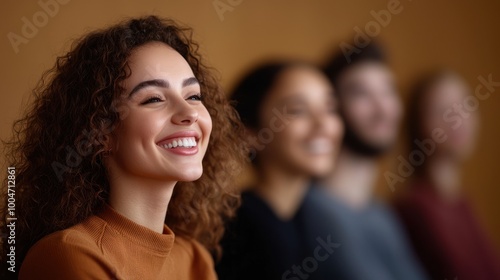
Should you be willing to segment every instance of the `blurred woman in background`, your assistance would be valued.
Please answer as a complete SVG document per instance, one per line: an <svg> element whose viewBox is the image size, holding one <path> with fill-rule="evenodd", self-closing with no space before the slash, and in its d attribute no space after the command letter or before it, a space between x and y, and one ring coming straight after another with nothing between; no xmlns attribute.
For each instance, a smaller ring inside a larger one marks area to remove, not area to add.
<svg viewBox="0 0 500 280"><path fill-rule="evenodd" d="M414 177L407 191L396 200L396 208L418 255L432 279L500 279L500 263L488 239L479 225L468 201L461 191L461 166L473 151L479 123L475 97L470 94L470 89L463 79L454 72L440 71L427 76L416 85L410 102L408 127L410 130L411 152L420 152L424 159L423 164L415 167Z"/></svg>
<svg viewBox="0 0 500 280"><path fill-rule="evenodd" d="M312 177L324 175L332 169L342 136L343 127L338 115L332 87L327 78L320 70L307 64L290 62L264 64L254 69L239 82L231 97L247 129L247 135L253 148L251 155L256 173L256 182L252 189L242 194L242 206L238 211L236 220L230 224L223 242L223 256L217 268L220 279L293 279L300 276L309 279L330 279L317 267L303 267L304 260L319 252L312 252L319 246L317 239L319 233L315 229L319 224L315 218L322 214L311 201L314 191L310 188ZM328 255L331 251L327 248L320 256Z"/></svg>

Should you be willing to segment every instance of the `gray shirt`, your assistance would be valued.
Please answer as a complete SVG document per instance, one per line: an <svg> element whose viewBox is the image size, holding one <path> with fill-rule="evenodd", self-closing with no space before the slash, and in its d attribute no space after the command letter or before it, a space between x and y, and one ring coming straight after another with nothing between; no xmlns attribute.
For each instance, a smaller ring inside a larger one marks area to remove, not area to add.
<svg viewBox="0 0 500 280"><path fill-rule="evenodd" d="M373 201L362 209L353 209L338 199L321 189L317 187L312 189L310 194L307 198L310 205L315 205L318 215L310 215L309 222L315 224L318 235L329 236L332 240L340 245L320 267L328 275L335 275L332 279L347 280L416 280L427 279L420 265L416 260L398 223L391 211L379 202Z"/></svg>

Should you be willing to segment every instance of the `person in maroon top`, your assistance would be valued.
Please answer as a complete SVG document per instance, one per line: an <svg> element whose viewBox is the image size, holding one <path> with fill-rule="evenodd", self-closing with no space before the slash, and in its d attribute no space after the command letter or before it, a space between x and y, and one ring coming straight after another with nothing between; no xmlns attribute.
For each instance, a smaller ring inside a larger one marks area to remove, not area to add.
<svg viewBox="0 0 500 280"><path fill-rule="evenodd" d="M460 173L461 165L473 151L478 125L477 107L471 106L476 97L472 96L469 88L461 77L451 71L440 71L427 76L418 83L414 90L411 102L409 124L412 147L410 154L414 156L413 163L414 172L408 187L397 198L395 202L396 209L405 227L417 253L432 279L456 279L461 280L500 279L500 262L492 244L479 224L466 197L461 190ZM420 162L417 155L421 157Z"/></svg>

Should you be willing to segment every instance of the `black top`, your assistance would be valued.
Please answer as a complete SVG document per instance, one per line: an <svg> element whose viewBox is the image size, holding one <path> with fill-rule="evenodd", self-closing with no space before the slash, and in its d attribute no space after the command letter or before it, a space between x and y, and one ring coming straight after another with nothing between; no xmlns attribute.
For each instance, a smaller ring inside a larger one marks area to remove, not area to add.
<svg viewBox="0 0 500 280"><path fill-rule="evenodd" d="M220 280L244 280L248 279L277 280L314 280L325 279L348 280L422 280L426 278L408 246L405 238L391 213L381 204L374 201L362 209L355 210L351 209L319 188L310 186L297 212L291 220L285 221L279 219L268 205L254 193L248 191L242 195L242 206L237 213L237 217L228 227L222 242L223 254L222 261L215 266Z"/></svg>
<svg viewBox="0 0 500 280"><path fill-rule="evenodd" d="M242 194L242 205L237 214L237 218L229 224L222 242L223 256L220 262L215 266L220 280L235 279L241 280L250 279L331 279L327 277L322 277L321 267L324 257L331 253L331 249L321 247L321 240L318 244L319 233L310 224L314 219L309 218L318 214L313 204L309 203L311 192L308 191L302 203L294 217L287 221L281 220L264 201L253 192L246 192Z"/></svg>

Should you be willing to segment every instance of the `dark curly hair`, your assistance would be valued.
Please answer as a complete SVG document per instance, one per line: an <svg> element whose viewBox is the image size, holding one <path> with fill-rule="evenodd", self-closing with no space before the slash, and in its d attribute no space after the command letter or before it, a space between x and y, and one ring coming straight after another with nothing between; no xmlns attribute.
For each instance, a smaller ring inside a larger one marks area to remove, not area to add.
<svg viewBox="0 0 500 280"><path fill-rule="evenodd" d="M108 149L106 140L120 120L120 110L115 104L124 91L120 84L132 73L127 60L134 49L149 42L156 41L165 43L181 54L191 67L200 84L204 103L212 119L213 127L207 151L203 161L204 173L196 182L179 182L170 201L166 222L177 235L197 240L216 255L220 253L219 241L224 232L224 222L234 215L234 210L239 204L239 197L232 187L232 177L238 173L247 152L238 115L228 102L211 70L202 63L197 44L192 39L192 29L179 26L172 20L149 16L123 22L109 28L90 33L74 44L71 51L57 59L55 66L44 74L34 92L34 99L23 118L13 124L13 137L5 143L8 164L16 168L16 267L18 271L29 248L36 242L50 233L68 228L101 211L107 201L109 190L107 175L102 159ZM6 222L9 215L7 205L3 205L0 211L3 235L8 234ZM6 266L6 256L9 245L4 238L1 265ZM4 188L3 201L7 201L6 188Z"/></svg>

